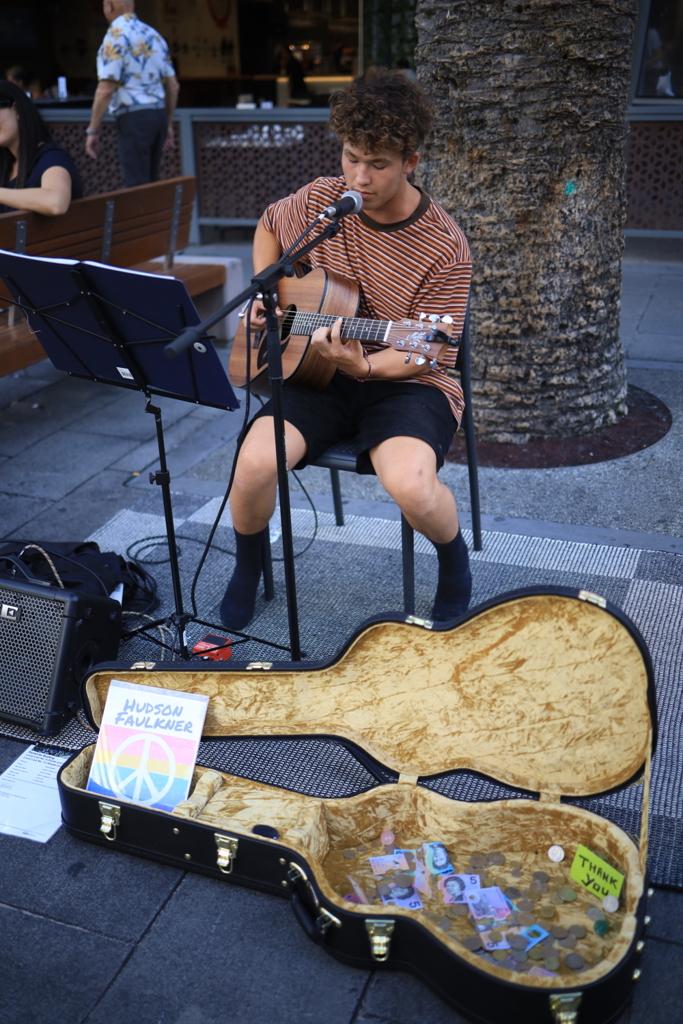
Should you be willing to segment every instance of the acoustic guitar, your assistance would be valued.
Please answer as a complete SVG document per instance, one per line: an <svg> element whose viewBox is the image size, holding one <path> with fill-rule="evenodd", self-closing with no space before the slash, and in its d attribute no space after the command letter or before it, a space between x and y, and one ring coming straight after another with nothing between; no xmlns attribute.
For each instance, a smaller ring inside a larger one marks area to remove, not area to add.
<svg viewBox="0 0 683 1024"><path fill-rule="evenodd" d="M334 374L336 367L309 344L312 333L321 326L332 326L339 317L343 317L342 338L368 342L382 342L406 354L406 363L414 356L417 366L427 361L434 365L444 345L458 345L460 336L454 336L453 318L422 314L419 320L381 321L355 317L359 303L359 290L356 283L323 268L315 268L303 277L284 278L278 285L279 305L284 314L279 322L284 380L317 390L323 390ZM266 331L252 332L250 369L247 375L246 311L243 311L230 356L229 373L233 385L239 387L248 386L253 393L269 395Z"/></svg>

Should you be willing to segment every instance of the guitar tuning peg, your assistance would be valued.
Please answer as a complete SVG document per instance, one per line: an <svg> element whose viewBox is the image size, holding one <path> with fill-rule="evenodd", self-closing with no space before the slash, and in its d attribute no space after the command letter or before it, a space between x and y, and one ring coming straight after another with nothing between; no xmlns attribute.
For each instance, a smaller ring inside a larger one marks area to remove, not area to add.
<svg viewBox="0 0 683 1024"><path fill-rule="evenodd" d="M438 323L440 319L438 315L434 314L432 314L427 318L433 323Z"/></svg>
<svg viewBox="0 0 683 1024"><path fill-rule="evenodd" d="M423 313L420 313L418 318L420 322L421 321L425 320L427 318L427 314Z"/></svg>
<svg viewBox="0 0 683 1024"><path fill-rule="evenodd" d="M453 322L453 317L446 315L441 318L441 323L452 324Z"/></svg>
<svg viewBox="0 0 683 1024"><path fill-rule="evenodd" d="M430 368L433 370L437 368L437 358L435 357L430 360Z"/></svg>
<svg viewBox="0 0 683 1024"><path fill-rule="evenodd" d="M407 364L410 363L412 353L409 352L406 356L404 361L406 365Z"/></svg>
<svg viewBox="0 0 683 1024"><path fill-rule="evenodd" d="M422 355L418 355L415 360L415 364L419 366L423 365L426 361L426 358Z"/></svg>

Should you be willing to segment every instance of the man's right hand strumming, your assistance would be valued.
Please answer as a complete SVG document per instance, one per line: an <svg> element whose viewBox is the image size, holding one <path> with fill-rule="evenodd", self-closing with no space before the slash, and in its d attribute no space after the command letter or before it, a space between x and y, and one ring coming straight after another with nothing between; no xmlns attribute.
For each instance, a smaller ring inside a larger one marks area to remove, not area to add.
<svg viewBox="0 0 683 1024"><path fill-rule="evenodd" d="M266 324L265 309L262 300L255 299L252 306L250 322L252 332L259 332L265 329ZM280 319L283 315L282 310L276 306L276 314Z"/></svg>

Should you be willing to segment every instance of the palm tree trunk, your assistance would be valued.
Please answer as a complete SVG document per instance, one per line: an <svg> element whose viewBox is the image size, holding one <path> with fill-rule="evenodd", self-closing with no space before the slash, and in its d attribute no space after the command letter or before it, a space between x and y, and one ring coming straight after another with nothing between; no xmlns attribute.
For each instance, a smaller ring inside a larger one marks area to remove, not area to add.
<svg viewBox="0 0 683 1024"><path fill-rule="evenodd" d="M523 4L501 0L417 0L417 76L436 103L435 129L423 152L420 182L458 221L470 240L474 263L472 309L474 409L480 435L494 441L523 443L535 438L587 434L618 421L625 414L626 379L618 328L625 203L623 146L627 130L626 111L637 0L532 0Z"/></svg>

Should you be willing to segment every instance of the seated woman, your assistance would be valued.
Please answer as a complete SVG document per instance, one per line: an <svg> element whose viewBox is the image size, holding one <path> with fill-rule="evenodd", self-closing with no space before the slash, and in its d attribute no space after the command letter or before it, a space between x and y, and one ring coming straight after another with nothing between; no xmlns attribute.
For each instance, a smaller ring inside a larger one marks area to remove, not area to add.
<svg viewBox="0 0 683 1024"><path fill-rule="evenodd" d="M64 214L68 209L72 198L82 198L82 189L78 172L70 156L51 141L48 130L33 103L19 87L5 80L0 80L0 213L21 209L51 216Z"/></svg>

